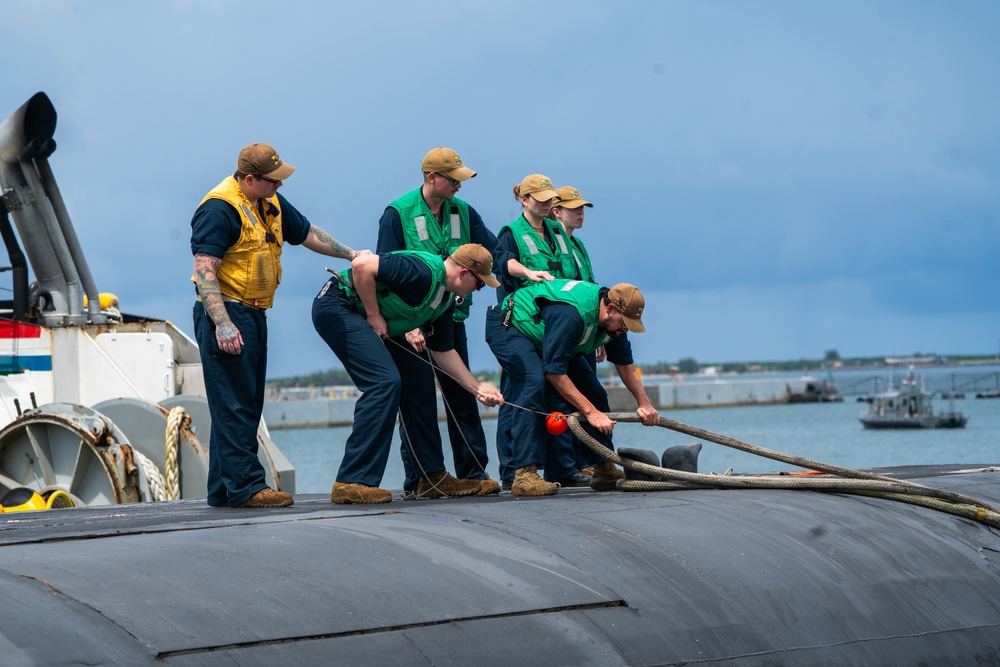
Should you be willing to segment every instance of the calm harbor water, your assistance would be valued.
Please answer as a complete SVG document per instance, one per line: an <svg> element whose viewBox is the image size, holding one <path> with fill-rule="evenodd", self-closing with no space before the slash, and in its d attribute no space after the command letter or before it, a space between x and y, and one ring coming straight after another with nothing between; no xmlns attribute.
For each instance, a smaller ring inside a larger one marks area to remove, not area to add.
<svg viewBox="0 0 1000 667"><path fill-rule="evenodd" d="M862 468L942 463L1000 464L1000 399L976 399L969 393L966 398L952 401L935 398L935 411L958 410L970 416L965 429L903 430L864 430L857 417L868 406L848 396L843 403L801 404L661 411L664 417L763 447L843 467ZM296 493L328 493L335 479L351 427L277 430L271 436L296 468ZM786 470L793 467L705 441L699 462L699 472L724 472L730 467L739 472ZM661 428L622 422L615 427L615 446L650 449L659 455L666 447L698 441L692 437ZM385 489L401 489L404 477L397 434L382 485ZM498 478L495 456L495 420L484 420L491 460L487 468L492 478ZM441 425L447 464L452 471L446 429Z"/></svg>

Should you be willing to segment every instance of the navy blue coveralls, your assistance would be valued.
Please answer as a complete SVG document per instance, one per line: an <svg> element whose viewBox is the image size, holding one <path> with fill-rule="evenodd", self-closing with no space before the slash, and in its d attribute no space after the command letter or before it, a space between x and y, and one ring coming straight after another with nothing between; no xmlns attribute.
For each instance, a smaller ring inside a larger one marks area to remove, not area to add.
<svg viewBox="0 0 1000 667"><path fill-rule="evenodd" d="M508 379L505 400L510 403L546 413L552 409L567 413L575 410L545 378L545 373L567 375L580 392L600 411L607 412L609 408L607 393L585 356L575 354L576 341L580 340L584 330L584 322L578 311L570 304L550 302L541 309L541 318L546 326L541 356L533 343L512 324L505 326L502 322L503 312L496 307L487 314L486 333L487 342L503 368ZM526 410L513 409L510 416L511 450L510 468L515 469L544 460L546 480L555 481L577 473L577 459L572 440L567 434L553 439L546 431L545 416ZM627 334L608 342L605 346L609 361L616 365L627 365L633 363L631 347ZM585 429L608 448L613 449L611 438L592 429L586 421L581 420ZM595 454L588 459L593 463L604 460ZM548 442L547 448L532 445ZM536 460L530 460L533 452Z"/></svg>
<svg viewBox="0 0 1000 667"><path fill-rule="evenodd" d="M496 290L499 307L502 307L506 296L520 288L520 279L510 276L507 270L507 264L510 259L520 260L520 251L513 234L509 229L502 232L494 252L494 262L495 272L501 284ZM513 481L517 466L511 465L512 447L512 418L516 408L504 404L498 408L496 443L500 478L508 483ZM548 436L547 432L543 432L541 439L536 442L541 459L538 465L543 468ZM510 389L506 372L502 372L500 379L501 394L506 397ZM552 247L553 242L549 235L547 227L543 227L544 240ZM488 316L486 325L488 336L491 320ZM562 477L574 475L579 471L576 469L571 473ZM558 404L562 405L562 400L559 396ZM544 406L538 409L546 410Z"/></svg>
<svg viewBox="0 0 1000 667"><path fill-rule="evenodd" d="M422 378L429 379L434 432L438 434L432 374L426 372L402 382L399 360L411 354L398 346L393 339L382 340L353 303L338 286L337 278L333 278L326 283L313 303L312 318L316 330L342 363L361 394L356 404L352 431L348 439L336 482L357 483L378 487L382 479L390 450L397 411L405 402L412 406L419 403L417 394L428 391ZM410 256L378 253L380 260L376 280L414 307L425 299L433 282L430 270L420 259ZM439 435L436 448L423 433L414 437L413 430L420 427L420 421L403 418L411 434L410 443L417 461L411 462L422 476L445 469ZM452 337L454 304L428 325L434 330L427 334L428 349L441 352L454 349ZM404 446L404 464L410 454L409 447Z"/></svg>
<svg viewBox="0 0 1000 667"><path fill-rule="evenodd" d="M419 357L404 335L393 339L406 348L390 347L399 371L414 387L401 402L400 409L403 419L399 429L402 442L402 454L406 477L403 488L409 491L416 490L422 473L409 456L408 436L421 439L421 448L442 448L441 437L437 422L437 412L434 370ZM488 461L487 443L476 398L444 373L437 373L443 399L450 410L446 410L449 437L457 478L482 480L488 477L485 471ZM379 231L376 252L381 253L407 249L398 211L390 205L385 210L379 222ZM492 253L497 243L495 235L487 228L474 208L469 206L470 230L470 242L480 244ZM468 368L469 358L466 325L463 321L454 323L453 330L454 348ZM448 248L440 248L443 257L448 255Z"/></svg>
<svg viewBox="0 0 1000 667"><path fill-rule="evenodd" d="M216 326L205 312L203 303L195 302L193 310L194 330L200 353L211 420L207 489L209 506L239 506L257 492L267 487L264 469L258 458L257 432L263 409L267 358L267 327L264 309L228 301L224 305L233 323L240 332L244 345L240 354L232 355L220 350L216 338ZM228 248L238 241L241 233L241 218L235 208L221 199L209 199L199 206L192 219L191 249L193 254L202 253L222 259ZM283 238L288 244L299 245L307 238L311 223L278 193L281 212ZM257 205L263 207L267 203L262 199Z"/></svg>

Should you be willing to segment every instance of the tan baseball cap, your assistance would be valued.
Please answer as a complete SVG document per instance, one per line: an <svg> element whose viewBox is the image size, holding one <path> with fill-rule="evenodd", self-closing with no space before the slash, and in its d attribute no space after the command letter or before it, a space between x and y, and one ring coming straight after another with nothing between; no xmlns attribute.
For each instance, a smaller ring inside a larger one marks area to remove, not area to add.
<svg viewBox="0 0 1000 667"><path fill-rule="evenodd" d="M476 176L478 173L466 167L457 153L451 149L443 147L438 147L428 152L423 158L421 168L423 173L442 173L460 182Z"/></svg>
<svg viewBox="0 0 1000 667"><path fill-rule="evenodd" d="M295 167L282 161L273 147L263 143L254 143L243 148L239 153L237 170L241 173L264 177L274 180L285 180L295 171Z"/></svg>
<svg viewBox="0 0 1000 667"><path fill-rule="evenodd" d="M611 287L607 294L610 303L614 303L621 314L626 327L630 332L639 333L644 332L645 328L641 320L641 316L644 309L644 297L635 285L621 283Z"/></svg>
<svg viewBox="0 0 1000 667"><path fill-rule="evenodd" d="M539 201L548 201L558 196L549 178L540 174L533 174L524 178L517 188L517 196L531 195L535 199Z"/></svg>
<svg viewBox="0 0 1000 667"><path fill-rule="evenodd" d="M556 189L556 194L560 200L554 206L565 208L574 209L584 206L593 208L593 204L583 199L578 189L568 186L564 186Z"/></svg>
<svg viewBox="0 0 1000 667"><path fill-rule="evenodd" d="M473 272L487 285L491 287L498 287L500 283L492 274L493 259L491 253L481 245L471 243L462 245L453 252L450 257L456 264Z"/></svg>

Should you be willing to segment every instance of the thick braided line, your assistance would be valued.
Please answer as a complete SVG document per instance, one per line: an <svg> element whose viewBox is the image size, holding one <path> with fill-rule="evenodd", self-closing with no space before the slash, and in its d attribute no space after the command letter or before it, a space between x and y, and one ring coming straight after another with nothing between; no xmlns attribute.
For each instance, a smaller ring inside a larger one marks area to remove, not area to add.
<svg viewBox="0 0 1000 667"><path fill-rule="evenodd" d="M842 477L899 482L899 480L873 473L835 466L772 450L741 441L730 437L721 435L679 422L661 417L660 426L729 447L807 469L817 470Z"/></svg>
<svg viewBox="0 0 1000 667"><path fill-rule="evenodd" d="M592 437L583 427L578 413L572 413L568 418L570 427L580 440L584 442L600 455L613 461L627 468L668 478L675 481L688 482L707 487L748 488L814 488L829 489L836 486L843 487L852 480L823 478L796 478L764 476L723 476L684 472L623 459ZM856 486L852 488L866 488L893 491L902 493L909 489L924 489L928 488L908 482L880 476L875 480L866 481L880 483L870 486ZM609 418L618 421L638 422L642 420L634 413L608 413ZM646 490L653 490L653 485L662 483L633 480L637 485L642 484ZM706 438L717 442L728 438L704 431L713 438ZM661 427L670 428L662 423L665 419L661 417ZM754 448L755 446L742 443L746 447ZM761 448L755 448L767 452L772 451Z"/></svg>
<svg viewBox="0 0 1000 667"><path fill-rule="evenodd" d="M176 406L169 411L165 435L166 441L166 457L165 461L166 475L166 500L180 500L178 455L180 432L185 416L185 412L183 406Z"/></svg>
<svg viewBox="0 0 1000 667"><path fill-rule="evenodd" d="M828 491L869 495L891 499L900 499L893 496L911 496L933 498L945 501L950 505L969 505L984 510L969 518L985 522L976 517L988 513L1000 513L997 508L969 496L859 471L831 466L759 447L661 417L660 426L784 462L796 461L795 465L828 472L835 470L844 472L840 479L826 478L795 478L772 476L753 476L707 475L662 468L622 458L592 437L580 423L580 412L568 416L569 426L579 439L600 455L626 468L675 480L663 482L635 480L619 480L618 487L622 490L672 490L702 488L765 488ZM607 413L612 420L627 422L642 422L635 413Z"/></svg>
<svg viewBox="0 0 1000 667"><path fill-rule="evenodd" d="M164 477L159 470L154 462L144 455L137 449L133 448L133 453L142 468L149 487L151 497L147 501L154 502L166 500Z"/></svg>
<svg viewBox="0 0 1000 667"><path fill-rule="evenodd" d="M950 502L937 499L905 494L876 493L857 490L855 494L898 501L948 513L982 523L993 528L1000 528L1000 513L976 500L970 498L968 502Z"/></svg>

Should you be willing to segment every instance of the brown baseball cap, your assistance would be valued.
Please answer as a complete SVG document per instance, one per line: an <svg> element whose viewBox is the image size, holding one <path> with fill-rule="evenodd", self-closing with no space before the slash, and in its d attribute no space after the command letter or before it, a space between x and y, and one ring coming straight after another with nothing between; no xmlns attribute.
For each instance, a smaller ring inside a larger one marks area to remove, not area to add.
<svg viewBox="0 0 1000 667"><path fill-rule="evenodd" d="M568 186L564 186L556 189L556 194L560 200L554 206L565 208L574 209L584 206L593 208L593 204L583 199L578 189Z"/></svg>
<svg viewBox="0 0 1000 667"><path fill-rule="evenodd" d="M520 184L517 192L518 196L530 195L535 199L539 201L548 201L558 196L549 178L540 174L533 174L524 178Z"/></svg>
<svg viewBox="0 0 1000 667"><path fill-rule="evenodd" d="M243 148L239 153L237 170L241 173L264 177L274 180L285 180L294 172L295 167L283 162L273 147L263 143L254 143Z"/></svg>
<svg viewBox="0 0 1000 667"><path fill-rule="evenodd" d="M423 159L421 167L423 173L442 173L460 182L476 176L478 173L466 167L457 153L451 149L443 147L438 147L428 152Z"/></svg>
<svg viewBox="0 0 1000 667"><path fill-rule="evenodd" d="M498 287L500 283L492 274L493 259L491 253L481 245L471 243L462 245L453 252L450 257L456 264L473 272L487 285L491 287Z"/></svg>
<svg viewBox="0 0 1000 667"><path fill-rule="evenodd" d="M626 327L630 332L639 333L644 332L645 328L641 320L641 316L644 309L644 297L636 286L624 283L614 285L608 292L607 296L610 303L614 303L621 314Z"/></svg>

